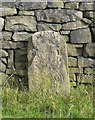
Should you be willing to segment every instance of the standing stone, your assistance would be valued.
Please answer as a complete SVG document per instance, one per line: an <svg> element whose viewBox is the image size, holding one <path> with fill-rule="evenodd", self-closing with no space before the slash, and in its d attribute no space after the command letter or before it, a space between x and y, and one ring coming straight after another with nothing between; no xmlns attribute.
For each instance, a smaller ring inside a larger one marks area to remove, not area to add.
<svg viewBox="0 0 95 120"><path fill-rule="evenodd" d="M33 33L32 39L33 40L29 42L28 47L28 70L29 86L30 90L36 91L43 90L49 91L50 89L53 93L64 94L68 94L70 90L69 85L68 73L67 66L67 53L65 41L60 36L57 32L49 31L41 31L43 32L38 32L34 34Z"/></svg>
<svg viewBox="0 0 95 120"><path fill-rule="evenodd" d="M4 19L2 18L0 18L0 30L1 32L4 26Z"/></svg>

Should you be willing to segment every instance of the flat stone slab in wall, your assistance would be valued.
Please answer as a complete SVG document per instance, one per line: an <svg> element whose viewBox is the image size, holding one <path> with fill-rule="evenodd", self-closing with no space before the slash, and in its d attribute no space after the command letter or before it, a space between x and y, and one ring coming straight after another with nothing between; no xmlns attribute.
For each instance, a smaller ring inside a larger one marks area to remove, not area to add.
<svg viewBox="0 0 95 120"><path fill-rule="evenodd" d="M56 32L50 31L41 31L43 32L38 32L34 34L33 35L31 41L29 41L28 48L28 72L29 86L30 90L37 91L37 92L41 90L52 91L53 93L64 94L68 94L70 90L69 83L68 75L67 64L67 51L65 42L63 38L63 37Z"/></svg>

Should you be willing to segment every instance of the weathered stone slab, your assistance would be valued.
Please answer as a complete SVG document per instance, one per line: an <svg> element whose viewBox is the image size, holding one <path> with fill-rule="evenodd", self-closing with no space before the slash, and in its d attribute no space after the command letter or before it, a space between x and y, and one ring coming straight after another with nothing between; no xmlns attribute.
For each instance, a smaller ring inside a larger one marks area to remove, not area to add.
<svg viewBox="0 0 95 120"><path fill-rule="evenodd" d="M59 24L49 24L43 23L39 23L38 26L38 31L46 31L46 30L59 31L61 29L61 25Z"/></svg>
<svg viewBox="0 0 95 120"><path fill-rule="evenodd" d="M54 93L63 94L61 93L68 94L70 90L69 86L69 82L67 66L67 56L66 45L64 39L60 38L60 36L58 33L51 31L41 31L43 32L38 32L34 34L33 33L32 39L33 40L29 42L28 47L28 62L29 62L28 66L28 70L29 86L30 90L36 90L34 91L44 90L49 91L49 90L53 92Z"/></svg>
<svg viewBox="0 0 95 120"><path fill-rule="evenodd" d="M10 41L11 40L12 32L6 32L2 31L1 33L0 31L0 38L1 40Z"/></svg>
<svg viewBox="0 0 95 120"><path fill-rule="evenodd" d="M33 2L29 1L31 2L27 2L23 1L25 2L17 2L16 4L16 8L18 8L20 10L30 10L41 9L45 9L47 7L47 3L46 2L42 2L38 1L40 2L31 1Z"/></svg>
<svg viewBox="0 0 95 120"><path fill-rule="evenodd" d="M59 9L49 9L45 10L44 11L42 10L36 11L35 13L37 17L37 21L43 21L53 23L51 22L55 23L59 23L70 22L75 21L79 18L82 19L82 12L74 10Z"/></svg>
<svg viewBox="0 0 95 120"><path fill-rule="evenodd" d="M70 39L71 43L87 43L91 42L91 33L89 28L83 28L85 29L81 29L73 31L72 31L70 35Z"/></svg>
<svg viewBox="0 0 95 120"><path fill-rule="evenodd" d="M8 58L8 68L13 68L14 66L14 51L12 50L8 50L9 55Z"/></svg>
<svg viewBox="0 0 95 120"><path fill-rule="evenodd" d="M80 10L86 11L87 10L95 10L95 3L93 2L89 3L91 2L86 2L88 3L84 2L80 4Z"/></svg>
<svg viewBox="0 0 95 120"><path fill-rule="evenodd" d="M5 72L6 68L6 66L0 59L0 72Z"/></svg>
<svg viewBox="0 0 95 120"><path fill-rule="evenodd" d="M34 17L32 16L13 16L11 17L6 17L5 24L5 29L9 31L25 31L23 30L28 31L37 31L36 28L36 21Z"/></svg>
<svg viewBox="0 0 95 120"><path fill-rule="evenodd" d="M74 9L78 9L79 7L79 2L68 2L66 3L65 4L65 8Z"/></svg>
<svg viewBox="0 0 95 120"><path fill-rule="evenodd" d="M93 67L95 64L95 60L91 58L79 57L78 60L78 66L81 67Z"/></svg>
<svg viewBox="0 0 95 120"><path fill-rule="evenodd" d="M84 73L89 75L93 75L94 74L95 76L95 68L90 68L88 67L84 69Z"/></svg>
<svg viewBox="0 0 95 120"><path fill-rule="evenodd" d="M68 57L69 56L78 56L82 55L83 47L83 45L73 44L67 44Z"/></svg>
<svg viewBox="0 0 95 120"><path fill-rule="evenodd" d="M90 57L95 57L95 43L93 42L94 43L90 43L86 45L84 49L84 53L83 53L85 57L89 56Z"/></svg>
<svg viewBox="0 0 95 120"><path fill-rule="evenodd" d="M57 1L59 2L54 1L56 2L52 1L54 2L48 2L47 4L48 8L64 8L64 4L62 0Z"/></svg>
<svg viewBox="0 0 95 120"><path fill-rule="evenodd" d="M33 35L26 32L15 32L12 37L14 41L28 41L28 38L32 36Z"/></svg>
<svg viewBox="0 0 95 120"><path fill-rule="evenodd" d="M17 14L17 12L15 8L9 8L4 7L0 8L0 16L8 16Z"/></svg>
<svg viewBox="0 0 95 120"><path fill-rule="evenodd" d="M73 57L69 57L68 60L68 66L70 67L74 66L72 67L77 67L77 59Z"/></svg>
<svg viewBox="0 0 95 120"><path fill-rule="evenodd" d="M81 28L85 28L89 26L83 22L79 21L75 21L77 22L69 22L62 25L62 30L73 30Z"/></svg>

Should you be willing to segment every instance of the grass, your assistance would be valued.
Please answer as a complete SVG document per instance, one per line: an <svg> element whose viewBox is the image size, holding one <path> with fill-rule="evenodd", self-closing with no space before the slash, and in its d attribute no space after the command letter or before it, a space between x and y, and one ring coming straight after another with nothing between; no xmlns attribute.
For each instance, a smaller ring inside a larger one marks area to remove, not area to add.
<svg viewBox="0 0 95 120"><path fill-rule="evenodd" d="M93 118L93 91L92 86L83 86L83 85L77 88L71 88L71 91L70 96L65 96L57 95L57 94L55 95L50 92L43 91L39 91L39 93L34 92L32 93L26 90L22 91L20 91L17 89L13 90L15 89L7 88L3 87L2 94L2 107L3 105L2 114L3 118Z"/></svg>

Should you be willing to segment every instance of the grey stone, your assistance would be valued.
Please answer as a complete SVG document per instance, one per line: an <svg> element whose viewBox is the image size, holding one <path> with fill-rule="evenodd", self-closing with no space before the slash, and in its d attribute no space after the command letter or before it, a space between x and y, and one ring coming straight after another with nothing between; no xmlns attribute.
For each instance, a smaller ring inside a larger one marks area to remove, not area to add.
<svg viewBox="0 0 95 120"><path fill-rule="evenodd" d="M95 63L95 60L90 58L79 57L78 60L78 66L81 67L93 67Z"/></svg>
<svg viewBox="0 0 95 120"><path fill-rule="evenodd" d="M10 75L14 74L14 75L27 76L27 70L17 69L13 70L15 69L6 69L6 74Z"/></svg>
<svg viewBox="0 0 95 120"><path fill-rule="evenodd" d="M0 38L1 40L10 41L11 40L12 32L7 32L4 31L0 32Z"/></svg>
<svg viewBox="0 0 95 120"><path fill-rule="evenodd" d="M1 58L6 57L8 56L8 52L7 52L4 50L0 49L0 58L3 57Z"/></svg>
<svg viewBox="0 0 95 120"><path fill-rule="evenodd" d="M9 31L25 31L23 30L28 31L37 31L36 26L36 21L34 17L32 16L13 16L11 17L6 17L5 24L5 29Z"/></svg>
<svg viewBox="0 0 95 120"><path fill-rule="evenodd" d="M75 21L77 22L69 22L62 25L62 30L73 30L81 28L85 28L89 26L83 22L79 21Z"/></svg>
<svg viewBox="0 0 95 120"><path fill-rule="evenodd" d="M63 1L59 0L58 2L54 1L56 2L48 2L47 4L48 8L64 8L64 4Z"/></svg>
<svg viewBox="0 0 95 120"><path fill-rule="evenodd" d="M26 15L31 16L29 15L34 16L34 11L19 11L19 15Z"/></svg>
<svg viewBox="0 0 95 120"><path fill-rule="evenodd" d="M93 84L93 79L94 81L93 76L94 75L90 75L80 74L79 80L77 80L81 83L89 83Z"/></svg>
<svg viewBox="0 0 95 120"><path fill-rule="evenodd" d="M91 33L89 28L83 28L85 29L74 30L76 31L71 31L70 38L71 43L87 43L91 42Z"/></svg>
<svg viewBox="0 0 95 120"><path fill-rule="evenodd" d="M85 18L94 19L95 19L95 11L87 11L86 12L85 11L83 15Z"/></svg>
<svg viewBox="0 0 95 120"><path fill-rule="evenodd" d="M83 49L83 45L70 44L67 44L68 57L69 56L81 56L82 54Z"/></svg>
<svg viewBox="0 0 95 120"><path fill-rule="evenodd" d="M13 68L14 66L14 51L12 50L8 50L9 55L8 60L8 68Z"/></svg>
<svg viewBox="0 0 95 120"><path fill-rule="evenodd" d="M29 39L32 35L32 34L25 32L15 32L12 37L14 41L28 41L29 40L28 37Z"/></svg>
<svg viewBox="0 0 95 120"><path fill-rule="evenodd" d="M16 4L16 8L18 8L20 10L30 10L41 9L45 9L47 7L47 3L45 2L34 2L36 1L31 2L27 2L23 1L25 2L17 2Z"/></svg>
<svg viewBox="0 0 95 120"><path fill-rule="evenodd" d="M15 4L16 0L9 0L9 2L8 2L4 0L2 3L2 7L11 8L15 8Z"/></svg>
<svg viewBox="0 0 95 120"><path fill-rule="evenodd" d="M83 73L83 68L75 67L70 67L69 70L69 74L73 74L77 73L80 74L78 73Z"/></svg>
<svg viewBox="0 0 95 120"><path fill-rule="evenodd" d="M65 8L74 9L78 9L79 7L79 2L68 2L66 3L65 4Z"/></svg>
<svg viewBox="0 0 95 120"><path fill-rule="evenodd" d="M86 57L95 57L95 43L93 42L91 43L90 43L85 46L83 55Z"/></svg>
<svg viewBox="0 0 95 120"><path fill-rule="evenodd" d="M0 43L0 49L16 49L20 48L18 49L22 48L26 48L27 47L27 43L21 42L15 42L7 41L3 41L1 42Z"/></svg>
<svg viewBox="0 0 95 120"><path fill-rule="evenodd" d="M89 3L84 2L80 4L80 8L79 9L84 11L89 10L95 10L95 3L93 2L87 2Z"/></svg>
<svg viewBox="0 0 95 120"><path fill-rule="evenodd" d="M0 8L0 16L9 16L17 14L17 12L15 8L9 8L4 7Z"/></svg>
<svg viewBox="0 0 95 120"><path fill-rule="evenodd" d="M28 45L28 70L29 86L30 90L34 90L37 91L45 89L47 91L49 90L53 92L54 93L63 94L68 94L70 90L69 85L69 80L67 71L67 56L66 45L64 40L60 39L60 35L58 33L51 31L44 31L40 32L34 33L32 38L33 46L30 40L30 42Z"/></svg>
<svg viewBox="0 0 95 120"><path fill-rule="evenodd" d="M2 18L0 18L0 30L1 32L4 26L4 19Z"/></svg>
<svg viewBox="0 0 95 120"><path fill-rule="evenodd" d="M57 23L62 23L66 22L75 21L80 18L81 20L82 18L82 12L74 10L59 9L49 9L45 10L44 11L42 10L36 11L35 13L37 17L37 21L42 21L49 22L52 23L50 22Z"/></svg>
<svg viewBox="0 0 95 120"><path fill-rule="evenodd" d="M0 72L5 72L6 68L6 66L0 59Z"/></svg>
<svg viewBox="0 0 95 120"><path fill-rule="evenodd" d="M68 60L68 66L70 67L74 66L72 67L77 67L77 63L78 65L77 60L77 59L73 57L69 57Z"/></svg>
<svg viewBox="0 0 95 120"><path fill-rule="evenodd" d="M90 68L88 67L84 69L84 73L88 75L93 75L91 76L95 75L95 68Z"/></svg>
<svg viewBox="0 0 95 120"><path fill-rule="evenodd" d="M59 24L49 24L43 23L39 23L38 26L38 31L46 31L46 30L59 31L61 29L61 25Z"/></svg>

